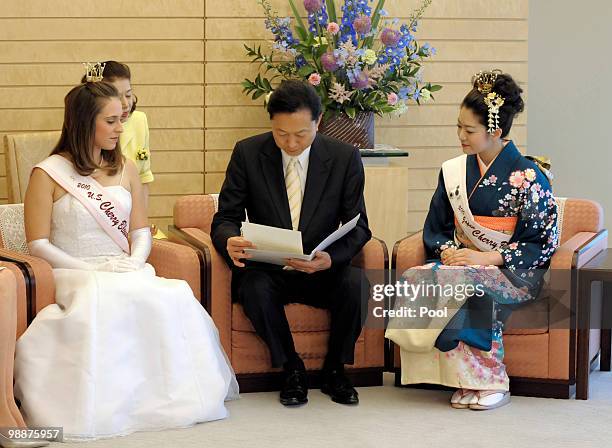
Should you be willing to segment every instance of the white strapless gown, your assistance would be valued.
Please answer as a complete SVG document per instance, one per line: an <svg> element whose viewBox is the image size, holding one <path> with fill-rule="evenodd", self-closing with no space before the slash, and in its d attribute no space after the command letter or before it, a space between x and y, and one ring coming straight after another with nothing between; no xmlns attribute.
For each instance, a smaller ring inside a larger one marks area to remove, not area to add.
<svg viewBox="0 0 612 448"><path fill-rule="evenodd" d="M63 269L54 269L57 303L43 308L17 343L15 369L15 395L21 401L23 414L30 427L63 427L65 439L91 439L128 434L137 431L184 427L200 422L225 418L228 414L223 401L238 397L238 387L233 371L220 344L217 330L212 320L196 299L186 282L156 277L152 266L147 265L143 270L127 273L117 273ZM50 241L74 257L97 263L125 255L81 204L68 193L53 205ZM127 210L131 208L131 194L121 186L108 187Z"/></svg>

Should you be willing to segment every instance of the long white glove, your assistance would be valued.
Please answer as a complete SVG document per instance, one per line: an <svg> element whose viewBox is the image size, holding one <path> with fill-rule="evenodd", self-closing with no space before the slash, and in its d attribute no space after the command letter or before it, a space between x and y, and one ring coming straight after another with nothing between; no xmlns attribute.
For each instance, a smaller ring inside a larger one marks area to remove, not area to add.
<svg viewBox="0 0 612 448"><path fill-rule="evenodd" d="M152 247L152 236L150 228L149 226L130 231L130 236L131 242L130 246L131 254L129 258L125 259L125 261L129 261L135 269L131 270L138 270L144 268Z"/></svg>
<svg viewBox="0 0 612 448"><path fill-rule="evenodd" d="M70 255L51 243L48 239L38 239L28 243L30 254L44 259L51 264L53 268L77 269L86 270L94 270L96 269L95 265L86 262Z"/></svg>
<svg viewBox="0 0 612 448"><path fill-rule="evenodd" d="M131 252L130 256L119 257L113 258L106 262L96 265L95 269L99 271L104 271L120 273L131 272L139 270L144 268L152 247L152 237L149 227L144 227L130 232L131 244L130 246Z"/></svg>

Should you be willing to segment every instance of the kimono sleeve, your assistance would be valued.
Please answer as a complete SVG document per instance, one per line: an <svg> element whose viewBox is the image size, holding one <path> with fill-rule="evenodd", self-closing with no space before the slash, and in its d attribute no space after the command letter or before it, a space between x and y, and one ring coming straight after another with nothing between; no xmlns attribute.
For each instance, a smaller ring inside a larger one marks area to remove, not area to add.
<svg viewBox="0 0 612 448"><path fill-rule="evenodd" d="M450 247L458 248L454 240L454 232L455 228L454 219L454 214L447 195L443 177L442 170L440 170L438 184L431 201L429 209L423 230L423 239L428 259L439 259L442 251Z"/></svg>
<svg viewBox="0 0 612 448"><path fill-rule="evenodd" d="M520 207L515 232L507 244L498 249L502 256L505 267L527 281L531 278L539 276L530 271L537 269L544 270L548 268L552 256L558 244L557 219L557 206L548 179L535 167L512 173L514 181L522 178L522 185L518 190Z"/></svg>

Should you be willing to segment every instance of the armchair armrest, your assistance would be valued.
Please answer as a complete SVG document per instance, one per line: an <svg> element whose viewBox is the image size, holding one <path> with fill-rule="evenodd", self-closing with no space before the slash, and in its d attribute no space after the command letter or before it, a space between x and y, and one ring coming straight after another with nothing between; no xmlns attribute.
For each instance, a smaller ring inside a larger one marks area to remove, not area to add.
<svg viewBox="0 0 612 448"><path fill-rule="evenodd" d="M15 263L0 261L0 273L3 271L10 271L15 278L17 297L14 309L16 312L16 340L20 337L27 328L27 310L26 289L27 279L19 267ZM4 295L0 294L0 302L4 299ZM10 277L10 274L5 273L6 278ZM2 288L2 283L0 280L0 291Z"/></svg>
<svg viewBox="0 0 612 448"><path fill-rule="evenodd" d="M197 299L202 303L203 293L205 287L204 272L202 254L195 250L187 246L161 240L154 240L151 252L147 261L154 267L158 276L173 279L179 279L184 280L188 283Z"/></svg>
<svg viewBox="0 0 612 448"><path fill-rule="evenodd" d="M0 248L0 260L13 262L20 268L26 280L27 316L27 324L29 325L38 312L46 306L55 302L55 286L51 265L43 259L2 248Z"/></svg>
<svg viewBox="0 0 612 448"><path fill-rule="evenodd" d="M599 252L607 247L607 231L603 230L598 233L590 232L578 232L563 244L558 247L553 256L551 262L550 269L564 269L579 268L595 256Z"/></svg>
<svg viewBox="0 0 612 448"><path fill-rule="evenodd" d="M206 307L218 329L221 343L231 362L231 330L232 308L231 285L231 271L222 257L213 246L210 235L198 228L184 228L180 229L170 225L168 233L169 239L178 243L189 245L196 248L202 252L204 259L204 264L206 283L205 295Z"/></svg>
<svg viewBox="0 0 612 448"><path fill-rule="evenodd" d="M575 354L570 347L575 346L576 331L572 329L576 327L576 280L577 270L601 251L607 247L607 230L603 230L597 233L591 232L578 232L563 244L558 247L551 261L550 282L554 290L559 291L564 294L559 301L562 306L554 307L549 310L550 316L549 341L548 378L575 381Z"/></svg>
<svg viewBox="0 0 612 448"><path fill-rule="evenodd" d="M385 242L375 237L373 237L352 260L352 264L363 269L371 285L378 284L382 284L388 282L388 267L389 259L387 247ZM369 367L378 367L384 365L386 356L387 346L384 336L384 329L380 328L369 328L367 322L362 331L364 338L364 366ZM372 309L375 305L374 301L369 301L368 308L368 315L371 315Z"/></svg>
<svg viewBox="0 0 612 448"><path fill-rule="evenodd" d="M352 264L365 270L380 270L382 271L388 269L389 256L387 247L384 241L375 237L371 238L357 255L352 259Z"/></svg>
<svg viewBox="0 0 612 448"><path fill-rule="evenodd" d="M13 398L13 375L15 343L15 338L18 331L16 309L23 298L24 288L18 272L16 276L8 263L0 269L0 375L3 375L0 379L0 426L18 426L24 428L25 424Z"/></svg>
<svg viewBox="0 0 612 448"><path fill-rule="evenodd" d="M395 281L403 272L409 268L425 264L424 263L426 258L422 232L420 231L399 241L395 245L393 250L392 263L391 267L393 276L392 281Z"/></svg>

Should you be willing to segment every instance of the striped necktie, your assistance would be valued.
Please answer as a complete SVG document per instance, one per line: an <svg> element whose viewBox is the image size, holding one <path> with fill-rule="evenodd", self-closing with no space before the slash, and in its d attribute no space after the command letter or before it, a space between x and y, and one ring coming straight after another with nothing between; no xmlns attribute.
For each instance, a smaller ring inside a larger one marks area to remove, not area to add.
<svg viewBox="0 0 612 448"><path fill-rule="evenodd" d="M297 230L298 228L300 216L302 200L302 195L300 179L298 174L297 167L298 160L296 157L292 157L288 163L286 171L285 182L293 230Z"/></svg>

